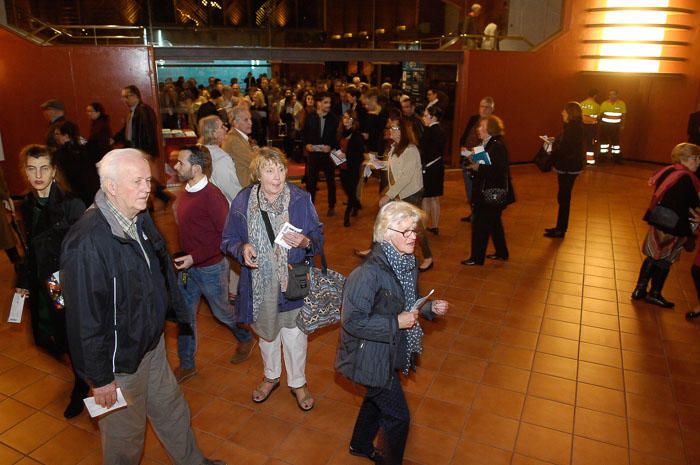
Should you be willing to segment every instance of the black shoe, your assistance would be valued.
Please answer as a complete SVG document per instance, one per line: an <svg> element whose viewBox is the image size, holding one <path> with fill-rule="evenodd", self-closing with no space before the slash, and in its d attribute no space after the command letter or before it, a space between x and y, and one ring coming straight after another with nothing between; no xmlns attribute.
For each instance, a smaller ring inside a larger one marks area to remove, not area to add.
<svg viewBox="0 0 700 465"><path fill-rule="evenodd" d="M63 415L67 419L73 418L79 415L84 409L84 404L82 399L78 398L71 398L70 402L64 411Z"/></svg>
<svg viewBox="0 0 700 465"><path fill-rule="evenodd" d="M676 305L674 303L667 300L659 293L650 293L645 297L645 301L648 303L659 306L665 308L672 308Z"/></svg>
<svg viewBox="0 0 700 465"><path fill-rule="evenodd" d="M651 289L645 298L645 302L665 308L673 308L675 304L667 300L662 296L661 292L670 271L668 267L660 267L658 262L654 262L651 274Z"/></svg>
<svg viewBox="0 0 700 465"><path fill-rule="evenodd" d="M630 297L634 300L639 300L644 299L647 295L647 291L648 285L653 273L655 267L654 260L647 257L642 264L639 274L636 286Z"/></svg>
<svg viewBox="0 0 700 465"><path fill-rule="evenodd" d="M435 235L439 235L439 229L435 227L436 228L427 228L427 230Z"/></svg>
<svg viewBox="0 0 700 465"><path fill-rule="evenodd" d="M565 236L565 232L563 231L558 230L554 230L552 231L548 231L544 233L545 238L546 237L553 238L564 238Z"/></svg>
<svg viewBox="0 0 700 465"><path fill-rule="evenodd" d="M507 256L501 256L496 254L492 254L490 255L486 255L486 258L492 260L505 261L509 260Z"/></svg>
<svg viewBox="0 0 700 465"><path fill-rule="evenodd" d="M467 215L469 216L462 217L460 221L465 222L469 222L469 224L472 220L472 215Z"/></svg>
<svg viewBox="0 0 700 465"><path fill-rule="evenodd" d="M384 464L384 459L379 450L375 448L370 452L364 452L354 449L350 446L349 453L354 456L364 457L372 461L377 465Z"/></svg>
<svg viewBox="0 0 700 465"><path fill-rule="evenodd" d="M555 226L555 228L547 228L543 231L545 231L545 233L550 233L555 231L559 231L558 230Z"/></svg>
<svg viewBox="0 0 700 465"><path fill-rule="evenodd" d="M483 266L483 262L481 263L480 263L475 260L471 258L459 262L462 264L466 266Z"/></svg>
<svg viewBox="0 0 700 465"><path fill-rule="evenodd" d="M632 300L638 300L645 299L647 296L647 291L646 287L644 287L637 286L634 290L631 295Z"/></svg>
<svg viewBox="0 0 700 465"><path fill-rule="evenodd" d="M333 207L329 207L327 212L327 216L330 217L335 216L335 210L334 205Z"/></svg>

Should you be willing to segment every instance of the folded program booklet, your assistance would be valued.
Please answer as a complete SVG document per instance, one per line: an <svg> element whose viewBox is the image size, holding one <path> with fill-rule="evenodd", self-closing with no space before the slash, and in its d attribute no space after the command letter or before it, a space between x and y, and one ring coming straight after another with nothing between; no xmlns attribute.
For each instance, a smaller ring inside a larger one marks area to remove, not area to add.
<svg viewBox="0 0 700 465"><path fill-rule="evenodd" d="M89 413L92 418L99 416L111 411L127 406L127 403L122 393L121 388L117 388L117 401L110 407L106 408L101 406L96 403L94 397L90 397L83 399L83 401L88 410Z"/></svg>

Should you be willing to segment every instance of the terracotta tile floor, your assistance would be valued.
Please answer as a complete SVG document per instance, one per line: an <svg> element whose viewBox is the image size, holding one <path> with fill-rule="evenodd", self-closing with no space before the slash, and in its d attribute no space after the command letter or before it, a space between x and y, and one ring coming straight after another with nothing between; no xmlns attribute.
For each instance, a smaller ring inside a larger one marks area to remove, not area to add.
<svg viewBox="0 0 700 465"><path fill-rule="evenodd" d="M652 464L700 464L700 374L698 325L684 321L684 313L698 304L689 271L693 256L687 253L673 266L664 294L677 303L675 310L664 310L628 300L641 259L640 246L647 228L639 219L650 198L646 180L656 167L651 165L628 163L589 168L578 180L574 191L570 229L564 241L542 238L542 229L553 225L556 214L556 177L538 173L533 166L515 166L513 171L518 202L504 213L511 260L468 269L458 263L469 254L470 225L458 220L468 212L460 172L448 172L439 236L429 236L436 263L434 269L422 275L419 287L451 302L450 316L436 323L425 323L425 351L418 372L404 381L413 420L406 453L406 465L516 464L633 465ZM309 386L318 399L315 410L302 414L285 388L275 392L266 404L251 403L250 392L262 375L259 355L237 367L227 363L236 343L214 320L204 303L200 312L199 374L182 385L193 412L193 423L201 448L209 455L242 465L358 465L369 462L348 455L347 446L363 390L333 374L337 329L327 330L310 338L308 359ZM61 416L71 384L71 371L33 346L26 322L20 325L0 324L0 464L98 464L101 456L97 426L84 415L67 422ZM318 193L321 216L326 225L327 253L331 267L348 274L358 263L352 248L367 246L374 217L377 186L373 179L364 193L364 208L350 229L342 227L342 215L325 218L326 192ZM148 430L143 464L169 463L152 429ZM5 256L0 257L0 301L9 303L12 274ZM177 239L170 213L158 213L155 218L175 249ZM167 341L171 363L177 364L174 327L167 327Z"/></svg>

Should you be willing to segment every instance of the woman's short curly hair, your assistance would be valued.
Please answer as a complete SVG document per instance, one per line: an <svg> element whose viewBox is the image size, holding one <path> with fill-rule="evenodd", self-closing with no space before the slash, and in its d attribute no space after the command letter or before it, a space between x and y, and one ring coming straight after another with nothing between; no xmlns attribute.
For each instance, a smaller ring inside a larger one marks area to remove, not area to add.
<svg viewBox="0 0 700 465"><path fill-rule="evenodd" d="M252 181L257 182L260 180L261 174L264 167L271 163L282 165L286 171L288 168L288 162L284 153L278 148L266 146L258 149L256 155L251 162L250 168Z"/></svg>
<svg viewBox="0 0 700 465"><path fill-rule="evenodd" d="M424 223L425 216L425 212L417 207L405 201L391 201L381 208L376 218L373 233L373 242L382 242L385 238L388 229L407 219L412 220L416 225Z"/></svg>
<svg viewBox="0 0 700 465"><path fill-rule="evenodd" d="M679 144L674 147L671 153L671 159L672 163L680 163L681 160L686 159L692 157L700 157L700 146L690 143L684 143Z"/></svg>

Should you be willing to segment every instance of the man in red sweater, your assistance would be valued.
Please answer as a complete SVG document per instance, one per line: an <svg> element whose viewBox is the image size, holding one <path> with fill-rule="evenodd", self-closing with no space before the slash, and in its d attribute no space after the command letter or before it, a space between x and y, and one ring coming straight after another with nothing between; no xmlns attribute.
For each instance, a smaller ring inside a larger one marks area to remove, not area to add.
<svg viewBox="0 0 700 465"><path fill-rule="evenodd" d="M248 358L255 344L252 334L247 330L237 325L235 311L228 298L228 286L229 272L228 263L220 249L222 234L229 208L227 200L221 191L207 179L212 173L212 159L209 151L205 146L197 145L184 147L180 150L175 168L180 179L186 182L185 191L178 198L175 210L175 217L178 227L182 255L174 259L176 269L180 271L178 283L189 310L191 319L192 332L181 332L178 337L178 353L181 365L175 370L176 379L180 382L196 374L194 357L196 349L196 312L202 295L206 298L214 316L230 329L239 342L237 350L231 359L231 363L239 363Z"/></svg>

